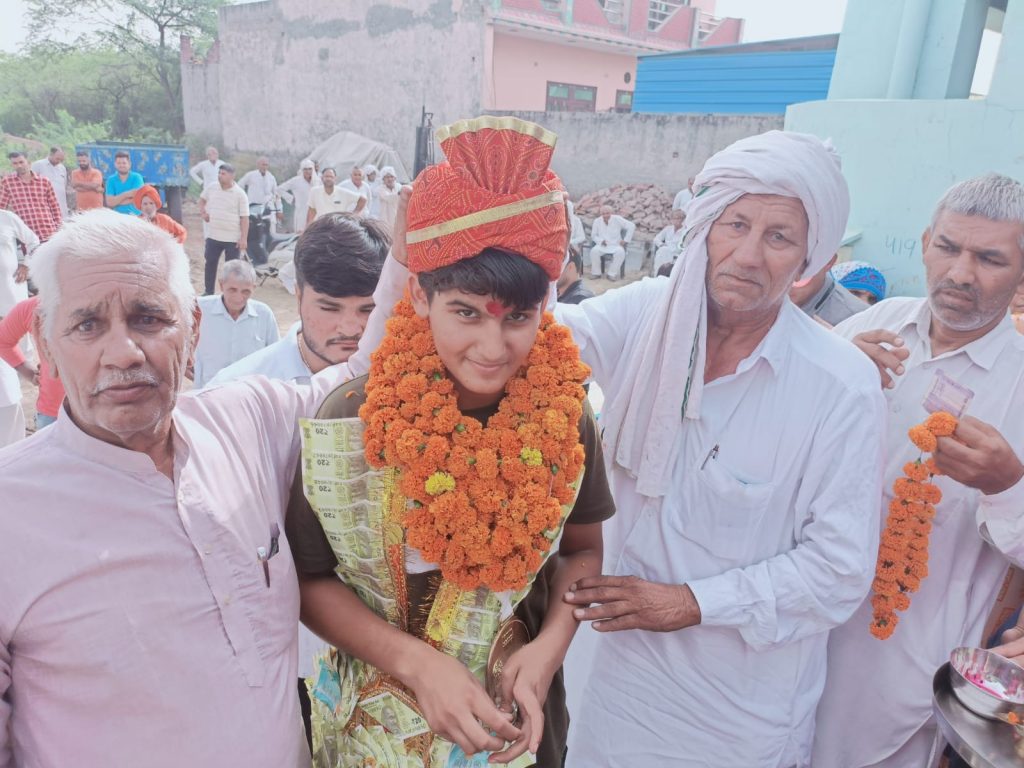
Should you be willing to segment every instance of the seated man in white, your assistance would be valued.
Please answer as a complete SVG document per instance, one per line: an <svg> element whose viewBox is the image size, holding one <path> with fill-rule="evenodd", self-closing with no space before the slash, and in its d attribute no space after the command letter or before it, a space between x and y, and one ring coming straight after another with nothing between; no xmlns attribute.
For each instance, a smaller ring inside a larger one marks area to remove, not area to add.
<svg viewBox="0 0 1024 768"><path fill-rule="evenodd" d="M674 263L681 250L683 237L686 230L684 226L685 214L682 210L673 210L670 216L670 223L660 231L653 241L655 252L653 267L653 271L656 275L661 266Z"/></svg>
<svg viewBox="0 0 1024 768"><path fill-rule="evenodd" d="M592 223L591 236L594 244L590 252L591 268L591 277L596 278L602 277L602 256L611 255L607 271L607 278L613 281L617 279L625 259L626 248L631 240L635 231L636 225L623 217L615 214L610 206L604 205L601 209L601 215Z"/></svg>

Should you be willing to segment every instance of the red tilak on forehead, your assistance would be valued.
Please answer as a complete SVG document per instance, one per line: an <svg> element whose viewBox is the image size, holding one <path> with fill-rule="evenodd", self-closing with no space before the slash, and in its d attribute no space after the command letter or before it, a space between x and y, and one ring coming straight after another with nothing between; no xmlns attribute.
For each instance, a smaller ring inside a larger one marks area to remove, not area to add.
<svg viewBox="0 0 1024 768"><path fill-rule="evenodd" d="M512 307L507 306L496 300L490 300L485 306L486 310L493 316L497 318L501 318L512 310Z"/></svg>

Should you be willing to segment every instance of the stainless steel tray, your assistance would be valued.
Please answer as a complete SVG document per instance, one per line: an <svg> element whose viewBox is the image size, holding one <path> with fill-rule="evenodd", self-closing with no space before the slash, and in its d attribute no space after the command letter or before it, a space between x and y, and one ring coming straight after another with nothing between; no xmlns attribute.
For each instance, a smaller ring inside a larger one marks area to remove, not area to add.
<svg viewBox="0 0 1024 768"><path fill-rule="evenodd" d="M961 704L952 691L949 664L941 666L933 678L933 709L939 730L946 742L973 768L1024 768L1024 760L1017 757L1014 738L1014 729L1007 724L983 718L973 713Z"/></svg>

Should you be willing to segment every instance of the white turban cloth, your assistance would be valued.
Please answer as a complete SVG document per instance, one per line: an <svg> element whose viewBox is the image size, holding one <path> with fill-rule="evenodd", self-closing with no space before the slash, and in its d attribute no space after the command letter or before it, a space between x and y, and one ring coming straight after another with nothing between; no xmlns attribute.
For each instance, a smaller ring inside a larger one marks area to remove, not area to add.
<svg viewBox="0 0 1024 768"><path fill-rule="evenodd" d="M840 246L849 213L849 196L839 157L830 143L807 134L772 131L736 142L710 158L695 180L696 197L688 205L683 250L670 277L669 290L646 310L632 338L634 345L628 352L627 365L622 369L628 379L609 393L602 416L605 441L615 462L636 478L637 493L656 498L668 492L684 418L699 419L704 377L706 338L706 274L708 259L706 239L711 226L729 205L745 194L778 195L800 199L809 221L807 263L801 278L808 278L823 269Z"/></svg>

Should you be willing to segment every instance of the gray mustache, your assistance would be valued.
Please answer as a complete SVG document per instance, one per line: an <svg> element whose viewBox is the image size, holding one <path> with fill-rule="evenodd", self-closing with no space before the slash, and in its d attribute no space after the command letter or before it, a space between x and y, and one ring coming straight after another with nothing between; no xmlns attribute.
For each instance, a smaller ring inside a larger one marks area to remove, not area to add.
<svg viewBox="0 0 1024 768"><path fill-rule="evenodd" d="M115 387L123 387L141 385L155 386L159 384L159 379L151 373L142 371L122 371L115 373L108 373L98 382L91 392L91 395L97 395L106 390Z"/></svg>

